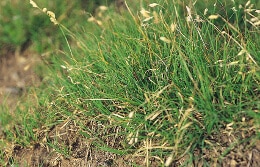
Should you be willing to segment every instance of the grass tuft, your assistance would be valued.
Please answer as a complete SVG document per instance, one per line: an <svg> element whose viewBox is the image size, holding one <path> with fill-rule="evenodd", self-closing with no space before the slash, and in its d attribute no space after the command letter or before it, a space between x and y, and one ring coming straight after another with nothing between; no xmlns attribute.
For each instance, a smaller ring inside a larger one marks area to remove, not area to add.
<svg viewBox="0 0 260 167"><path fill-rule="evenodd" d="M187 166L197 158L194 152L200 150L202 157L206 149L214 145L210 140L214 135L222 132L247 120L252 120L257 139L259 123L259 84L260 80L259 71L259 15L258 10L248 3L239 5L232 1L232 11L224 7L222 3L211 4L203 10L198 10L196 2L194 4L180 1L173 2L166 0L155 3L142 3L139 9L126 3L126 10L119 13L112 11L111 7L101 6L99 14L91 16L88 20L79 24L76 30L71 30L61 23L57 21L54 13L38 7L34 1L29 1L32 5L47 14L53 23L60 27L65 41L69 51L52 55L51 60L52 64L48 66L51 78L45 93L41 92L44 96L39 98L39 110L31 116L21 114L19 127L10 133L12 138L20 138L16 142L20 144L29 145L28 141L39 141L39 134L34 134L35 129L46 128L46 144L60 155L67 157L72 156L74 139L62 139L62 133L75 136L75 140L82 140L91 141L90 145L98 149L120 155L131 155L133 159L137 157L143 160L142 166L152 166L154 161L159 165L169 166L173 164L179 164L182 158ZM221 164L221 155L216 159ZM209 164L216 163L213 157ZM67 141L71 147L63 143ZM219 6L223 11L219 12Z"/></svg>

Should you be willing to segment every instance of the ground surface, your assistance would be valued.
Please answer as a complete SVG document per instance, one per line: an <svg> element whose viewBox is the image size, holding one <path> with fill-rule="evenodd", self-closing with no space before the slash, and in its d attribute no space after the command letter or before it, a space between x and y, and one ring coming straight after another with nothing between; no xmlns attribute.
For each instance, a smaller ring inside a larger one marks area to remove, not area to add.
<svg viewBox="0 0 260 167"><path fill-rule="evenodd" d="M132 166L135 164L139 166L146 166L144 157L132 156L121 156L98 149L92 145L92 140L83 139L79 134L76 125L71 122L65 122L55 126L50 129L38 129L40 142L34 143L27 148L15 144L11 144L7 154L8 156L7 161L11 159L15 160L21 166L37 166L41 165L46 166L89 166L93 167L98 166ZM244 117L234 130L231 124L223 128L219 134L214 134L206 140L209 149L199 150L198 148L194 153L195 156L201 157L190 162L187 166L202 166L208 163L211 165L233 167L239 166L252 167L256 167L260 166L260 141L250 137L257 135L256 134L259 129L260 128L255 126L255 122ZM15 109L21 96L26 94L26 90L31 86L35 86L39 83L39 79L34 71L34 66L39 60L36 55L26 52L21 54L12 52L5 52L6 55L1 57L0 62L0 102L7 104L13 110ZM70 150L70 156L63 155L46 144L46 140L56 140L61 145L67 146ZM184 162L191 158L187 155L182 158L174 162L173 166L178 166L185 165ZM152 159L149 166L157 166L160 162L156 159ZM106 141L110 143L115 141ZM90 125L94 127L96 125Z"/></svg>
<svg viewBox="0 0 260 167"><path fill-rule="evenodd" d="M63 123L56 126L44 135L41 143L35 143L30 147L26 148L16 145L13 150L12 156L20 165L25 164L32 166L37 166L41 164L44 166L62 166L66 167L73 166L95 166L93 167L102 166L118 166L122 167L133 166L133 164L140 166L145 166L144 157L121 156L104 151L99 150L92 144L93 140L82 139L77 133L77 127L74 127L73 123ZM189 156L187 155L180 159L174 162L173 166L203 166L208 163L208 165L213 166L235 167L239 166L246 167L256 167L260 166L260 141L249 138L256 133L253 125L251 129L246 129L241 126L240 130L234 130L226 129L221 132L221 134L214 134L207 142L212 146L205 150L196 150L193 155L202 157L184 165L184 161L188 160ZM46 137L50 140L58 140L59 145L64 145L70 148L70 156L63 155L56 151L45 143ZM150 161L150 166L159 166L159 161L155 159ZM243 140L246 140L241 144L239 143Z"/></svg>
<svg viewBox="0 0 260 167"><path fill-rule="evenodd" d="M6 104L10 107L13 108L17 105L18 99L21 96L27 91L29 87L33 85L37 85L39 83L39 79L35 73L34 70L34 65L39 61L39 57L36 55L32 53L26 51L22 53L11 51L2 51L0 57L0 103L2 104Z"/></svg>

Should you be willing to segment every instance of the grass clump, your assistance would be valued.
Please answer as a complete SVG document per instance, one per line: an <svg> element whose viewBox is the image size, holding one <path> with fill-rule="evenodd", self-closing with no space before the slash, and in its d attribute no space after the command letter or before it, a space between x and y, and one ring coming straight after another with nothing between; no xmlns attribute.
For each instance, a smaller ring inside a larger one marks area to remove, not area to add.
<svg viewBox="0 0 260 167"><path fill-rule="evenodd" d="M235 6L231 13L233 21L228 18L213 7L213 9L207 8L207 12L202 12L196 8L196 4L185 2L163 0L156 3L143 3L138 11L126 5L126 10L119 14L109 9L91 18L89 22L80 24L81 28L74 34L56 20L52 19L54 15L49 15L52 21L58 25L65 34L73 37L72 41L67 41L68 52L64 53L62 58L58 55L53 55L52 64L49 68L51 72L51 88L47 88L53 95L41 97L45 100L40 106L39 121L43 127L50 130L55 126L65 127L72 124L74 128L75 136L92 141L93 147L120 155L133 154L132 157L142 157L143 161L140 165L152 166L155 160L157 165L169 166L173 163L177 163L181 158L186 157L184 165L191 164L197 155L193 155L196 150L202 150L201 155L214 144L210 139L214 134L223 133L222 130L233 125L239 127L241 121L252 120L254 128L259 126L259 65L259 15L258 10L247 4L238 5L234 2L229 2ZM47 135L47 144L56 150L63 149L60 153L67 157L74 151ZM213 158L204 162L205 164L213 162ZM213 6L218 7L222 3L217 3ZM221 158L217 157L218 162L221 163Z"/></svg>

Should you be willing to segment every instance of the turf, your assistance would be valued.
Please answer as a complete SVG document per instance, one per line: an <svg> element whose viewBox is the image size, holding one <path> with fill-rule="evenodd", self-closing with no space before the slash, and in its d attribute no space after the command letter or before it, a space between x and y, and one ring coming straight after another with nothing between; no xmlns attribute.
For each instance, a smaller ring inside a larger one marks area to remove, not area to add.
<svg viewBox="0 0 260 167"><path fill-rule="evenodd" d="M116 13L114 7L102 8L94 15L84 22L76 23L73 28L69 28L48 12L41 12L48 15L56 28L60 28L60 33L63 38L62 51L54 52L44 60L49 64L43 67L46 72L42 85L36 92L37 106L30 106L28 102L23 109L18 109L17 121L12 129L8 125L8 117L1 117L1 122L5 136L5 140L26 146L46 138L46 144L57 152L66 157L72 156L73 150L64 140L50 135L54 127L71 125L73 133L80 140L93 140L92 147L118 155L131 155L142 158L141 166L153 166L153 164L169 166L173 163L177 164L184 157L184 164L188 165L195 161L196 157L205 154L207 149L217 148L218 137L228 132L232 134L240 130L242 125L254 129L252 134L248 136L250 140L259 140L259 110L260 102L259 83L260 79L259 70L260 57L259 32L259 3L255 2L241 4L237 2L211 1L204 4L165 0L155 3L141 2L141 8L127 3L124 9ZM207 166L216 162L212 156L202 162ZM221 156L227 155L224 150L217 158L217 164L221 162ZM41 7L31 9L40 11ZM46 131L44 138L40 135ZM240 141L239 136L235 135Z"/></svg>

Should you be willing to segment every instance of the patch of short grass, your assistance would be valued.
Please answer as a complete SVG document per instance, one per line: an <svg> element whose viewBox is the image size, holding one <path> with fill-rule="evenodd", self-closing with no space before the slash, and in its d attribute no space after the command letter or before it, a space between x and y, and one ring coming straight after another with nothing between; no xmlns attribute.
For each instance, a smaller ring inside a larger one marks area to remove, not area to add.
<svg viewBox="0 0 260 167"><path fill-rule="evenodd" d="M186 161L188 165L195 158L193 154L194 150L208 147L205 142L213 133L217 133L231 123L235 124L243 118L254 121L255 126L259 126L259 65L259 25L252 18L259 21L259 12L248 4L239 5L233 2L234 10L227 9L219 2L205 13L197 9L195 4L183 2L183 3L165 0L155 3L142 3L142 9L132 9L129 3L127 9L120 14L108 9L103 11L98 15L81 24L77 32L70 31L61 24L56 25L68 36L72 37L66 46L68 50L61 54L53 54L51 58L52 64L48 66L50 73L49 84L43 97L38 97L40 101L37 122L43 127L50 129L54 126L73 122L76 134L87 140L93 140L93 145L100 149L118 154L131 154L135 157L142 157L144 161L143 165L149 166L153 158L158 159L158 164L168 166L186 155L191 156ZM35 138L21 141L37 140L37 135L33 135L34 120L23 120L31 122L20 125L29 131L22 131ZM60 146L46 136L50 146L67 156L70 154L70 148L59 147L63 150L56 149ZM216 7L221 7L224 12L217 13ZM232 22L228 19L232 16Z"/></svg>

